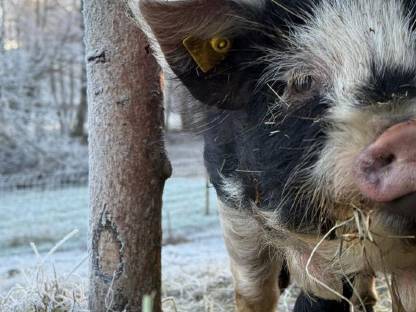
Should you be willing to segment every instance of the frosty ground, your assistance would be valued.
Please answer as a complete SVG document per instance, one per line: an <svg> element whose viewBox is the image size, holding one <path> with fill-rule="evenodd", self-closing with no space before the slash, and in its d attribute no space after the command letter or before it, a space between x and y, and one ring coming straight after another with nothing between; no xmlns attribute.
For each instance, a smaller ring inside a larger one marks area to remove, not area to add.
<svg viewBox="0 0 416 312"><path fill-rule="evenodd" d="M0 311L8 311L13 308L17 311L33 311L33 303L44 300L42 295L45 285L57 278L64 288L66 283L82 291L77 297L79 311L85 308L85 290L88 277L87 242L88 232L88 191L86 186L74 184L64 188L60 187L53 188L5 191L1 193L0 210L2 217L0 221L0 296ZM164 195L163 222L164 247L162 252L163 270L163 290L165 311L229 311L232 297L227 257L221 235L216 206L214 189L209 188L209 210L207 211L206 185L207 181L202 163L202 142L194 136L172 135L168 138L168 149L174 170L173 177L167 182ZM71 235L52 255L47 254L60 240L76 229L78 233Z"/></svg>
<svg viewBox="0 0 416 312"><path fill-rule="evenodd" d="M17 190L0 193L0 303L0 312L23 311L52 311L52 309L36 310L34 306L51 306L62 305L68 308L60 311L86 311L88 268L87 246L88 220L88 191L86 186L72 185L68 187L43 190ZM164 311L195 312L233 311L233 295L231 279L225 247L223 242L216 208L215 191L209 188L209 210L207 215L206 181L202 159L202 142L193 136L173 135L168 138L168 149L174 170L174 176L167 182L164 195L163 224L164 246L162 252L163 303ZM296 288L292 287L281 297L279 311L284 312L291 311L297 292ZM382 304L378 311L388 311L388 296L382 296ZM60 245L59 241L72 232L69 238ZM380 285L380 291L385 293L385 285ZM49 252L58 242L58 248Z"/></svg>
<svg viewBox="0 0 416 312"><path fill-rule="evenodd" d="M74 279L85 287L87 278L87 228L88 212L86 208L87 198L87 190L84 186L72 188L46 191L23 191L6 194L1 201L1 210L8 208L0 222L0 245L1 249L0 268L0 291L5 298L10 290L16 291L16 284L22 284L27 296L27 288L33 288L33 297L37 296L38 290L48 278L53 279L55 270L67 282L72 283ZM210 189L211 208L207 216L205 210L204 189L206 181L203 177L182 178L174 177L166 185L163 219L165 245L162 252L163 266L163 291L165 311L231 311L232 293L228 262L215 206L215 193ZM48 252L59 240L75 228L79 231L60 246L56 252L48 257ZM19 302L13 305L19 311L26 311L28 302ZM38 257L29 245L32 240L41 254ZM20 297L19 292L11 293L12 298ZM43 275L39 284L39 266Z"/></svg>

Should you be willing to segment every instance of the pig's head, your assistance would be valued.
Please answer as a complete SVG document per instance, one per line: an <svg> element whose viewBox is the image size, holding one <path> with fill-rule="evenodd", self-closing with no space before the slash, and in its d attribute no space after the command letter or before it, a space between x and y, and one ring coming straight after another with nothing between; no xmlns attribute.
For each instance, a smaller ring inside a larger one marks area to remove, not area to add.
<svg viewBox="0 0 416 312"><path fill-rule="evenodd" d="M416 174L416 71L415 0L209 0L169 1L142 0L141 13L151 29L160 51L170 68L199 102L216 109L206 114L210 126L205 135L206 143L205 159L208 169L221 199L235 205L245 205L254 202L263 209L275 211L280 222L292 227L301 227L306 231L307 225L327 216L334 219L349 215L354 207L375 211L395 232L416 228Z"/></svg>

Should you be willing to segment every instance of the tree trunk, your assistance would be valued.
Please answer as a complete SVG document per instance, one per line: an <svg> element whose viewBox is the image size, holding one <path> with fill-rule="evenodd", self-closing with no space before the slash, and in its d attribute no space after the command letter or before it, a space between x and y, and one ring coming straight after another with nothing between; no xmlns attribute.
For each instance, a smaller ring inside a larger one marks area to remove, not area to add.
<svg viewBox="0 0 416 312"><path fill-rule="evenodd" d="M76 111L75 124L71 134L72 137L77 137L81 139L81 143L87 143L87 138L84 127L87 111L87 92L86 65L83 61L81 70L80 93L80 101ZM84 23L85 22L81 21L81 30L85 31ZM80 6L80 10L83 11L83 1L81 0ZM74 5L75 7L75 2Z"/></svg>
<svg viewBox="0 0 416 312"><path fill-rule="evenodd" d="M61 133L63 135L68 135L68 130L70 126L70 124L68 120L69 110L68 99L65 80L65 75L64 66L62 62L59 62L58 65L57 75L58 81L59 93L59 97L58 110L61 121L61 128L62 126Z"/></svg>
<svg viewBox="0 0 416 312"><path fill-rule="evenodd" d="M6 14L4 0L0 0L0 57L4 57L2 55L4 54L5 36L5 22Z"/></svg>
<svg viewBox="0 0 416 312"><path fill-rule="evenodd" d="M152 295L154 299L153 312L160 312L161 262L161 216L162 194L165 180L170 176L171 168L166 156L162 139L162 126L163 112L159 78L159 70L143 34L126 15L122 1L106 0L85 0L84 9L89 111L90 177L90 207L91 211L90 224L91 232L90 293L89 306L91 311L142 311L142 300L147 295Z"/></svg>
<svg viewBox="0 0 416 312"><path fill-rule="evenodd" d="M81 81L80 80L81 85L80 92L80 102L77 108L75 120L75 125L71 134L72 137L76 137L81 139L81 143L86 143L87 141L84 126L86 117L87 109L87 98L86 73L85 64L82 64Z"/></svg>

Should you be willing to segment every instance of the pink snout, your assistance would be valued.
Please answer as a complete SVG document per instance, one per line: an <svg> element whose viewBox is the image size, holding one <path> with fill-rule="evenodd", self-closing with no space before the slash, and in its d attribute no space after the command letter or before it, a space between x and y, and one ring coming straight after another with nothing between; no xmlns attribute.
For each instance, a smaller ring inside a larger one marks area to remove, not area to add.
<svg viewBox="0 0 416 312"><path fill-rule="evenodd" d="M363 195L372 200L378 202L390 202L416 192L416 120L410 120L392 126L383 133L371 144L358 155L355 161L354 176L356 183Z"/></svg>

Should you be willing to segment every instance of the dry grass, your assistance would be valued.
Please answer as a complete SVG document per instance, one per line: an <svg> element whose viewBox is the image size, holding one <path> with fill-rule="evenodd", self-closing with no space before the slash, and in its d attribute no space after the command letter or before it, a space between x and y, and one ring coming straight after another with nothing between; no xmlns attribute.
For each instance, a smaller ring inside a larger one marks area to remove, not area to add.
<svg viewBox="0 0 416 312"><path fill-rule="evenodd" d="M22 272L25 276L26 280L24 284L13 287L5 296L0 298L0 311L21 312L51 312L88 311L85 309L87 301L85 284L82 279L71 278L71 281L65 279L65 277L59 277L58 275L52 276L48 273L46 273L41 269Z"/></svg>
<svg viewBox="0 0 416 312"><path fill-rule="evenodd" d="M351 302L341 294L310 274L309 270L309 266L314 256L318 251L320 247L332 233L340 229L346 228L350 230L341 235L339 255L343 253L342 246L344 241L354 242L361 250L364 254L365 248L362 242L368 242L374 245L380 252L382 255L382 251L377 245L373 237L374 233L372 233L370 223L371 225L373 211L364 211L357 207L353 206L353 216L349 219L343 222L339 222L324 235L315 246L311 253L306 266L306 271L307 275L321 286L333 293L338 297L346 301L350 304L352 312L356 310ZM379 296L379 301L375 309L376 312L383 312L392 311L392 299L391 301L392 291L391 282L387 272L383 272L382 277L377 280L377 292ZM410 237L401 237L405 239ZM348 276L344 275L347 280Z"/></svg>
<svg viewBox="0 0 416 312"><path fill-rule="evenodd" d="M74 231L61 240L43 259L39 254L34 244L31 244L35 254L36 265L31 269L25 269L20 272L24 277L24 282L15 286L6 294L0 297L0 312L87 312L87 282L85 277L80 277L75 274L78 264L70 274L63 274L55 271L52 262L48 261L55 251L69 239L77 233ZM199 267L187 271L178 269L173 276L164 276L163 285L163 311L168 312L224 312L233 311L233 288L227 266L222 263L215 263L207 267ZM278 311L283 312L291 312L299 290L293 286L284 292L281 298ZM376 311L381 312L391 311L391 304L387 285L379 279L377 286L380 298ZM145 302L148 307L151 302Z"/></svg>
<svg viewBox="0 0 416 312"><path fill-rule="evenodd" d="M212 267L211 268L197 272L193 275L184 273L179 275L174 279L165 280L163 292L165 297L163 304L164 312L229 312L234 311L233 298L233 288L231 279L228 272L224 268ZM377 280L377 291L379 295L379 301L375 309L376 312L391 312L391 301L387 285L382 278ZM292 285L282 294L277 311L282 312L292 312L299 290L296 286Z"/></svg>
<svg viewBox="0 0 416 312"><path fill-rule="evenodd" d="M69 234L60 241L49 251L45 257L40 256L34 243L30 243L35 255L35 261L36 265L32 268L21 269L19 273L23 275L23 282L14 286L6 295L0 295L0 311L9 312L66 312L75 311L79 312L86 311L87 296L85 279L74 274L81 263L74 268L70 274L61 274L55 270L53 264L49 261L52 255L68 240L79 232L75 230Z"/></svg>

